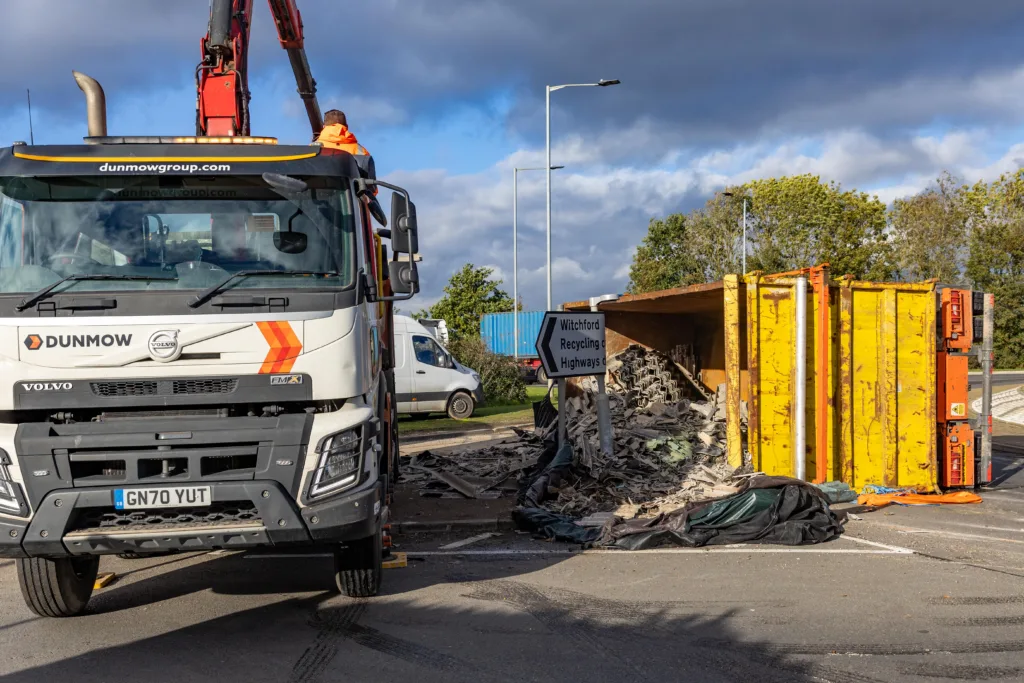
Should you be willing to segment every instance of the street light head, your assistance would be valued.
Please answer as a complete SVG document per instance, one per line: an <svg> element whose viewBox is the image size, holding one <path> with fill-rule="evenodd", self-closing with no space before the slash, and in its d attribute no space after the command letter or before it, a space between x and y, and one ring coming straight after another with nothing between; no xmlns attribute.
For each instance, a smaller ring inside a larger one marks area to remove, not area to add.
<svg viewBox="0 0 1024 683"><path fill-rule="evenodd" d="M550 166L551 170L556 170L563 169L566 167L562 165L558 165L560 166Z"/></svg>
<svg viewBox="0 0 1024 683"><path fill-rule="evenodd" d="M618 79L608 80L603 79L598 82L597 86L605 87L614 85L618 85L622 82Z"/></svg>
<svg viewBox="0 0 1024 683"><path fill-rule="evenodd" d="M721 193L723 196L732 197L736 195L732 192L724 191Z"/></svg>

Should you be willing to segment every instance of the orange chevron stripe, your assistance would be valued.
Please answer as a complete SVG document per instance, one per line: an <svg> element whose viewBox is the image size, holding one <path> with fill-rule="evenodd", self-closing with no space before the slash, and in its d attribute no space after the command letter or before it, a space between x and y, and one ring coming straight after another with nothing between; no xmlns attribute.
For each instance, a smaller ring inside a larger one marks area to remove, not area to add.
<svg viewBox="0 0 1024 683"><path fill-rule="evenodd" d="M260 374L282 373L290 371L302 349L302 344L288 322L283 321L257 322L258 328L270 347L259 371Z"/></svg>

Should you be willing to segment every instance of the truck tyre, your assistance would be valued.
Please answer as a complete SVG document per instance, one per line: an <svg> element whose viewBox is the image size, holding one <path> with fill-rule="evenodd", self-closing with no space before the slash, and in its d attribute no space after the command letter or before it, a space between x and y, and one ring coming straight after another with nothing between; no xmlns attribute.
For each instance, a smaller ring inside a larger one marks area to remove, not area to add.
<svg viewBox="0 0 1024 683"><path fill-rule="evenodd" d="M450 399L448 405L447 412L450 418L455 419L466 419L472 416L475 406L472 397L467 393L463 391L456 391Z"/></svg>
<svg viewBox="0 0 1024 683"><path fill-rule="evenodd" d="M537 377L537 383L546 384L548 380L546 373L542 365L537 370L536 379Z"/></svg>
<svg viewBox="0 0 1024 683"><path fill-rule="evenodd" d="M84 612L93 591L99 565L99 557L50 559L42 558L18 558L17 571L24 600L29 609L37 615L44 617L68 617L80 615Z"/></svg>
<svg viewBox="0 0 1024 683"><path fill-rule="evenodd" d="M365 598L374 596L378 593L382 579L383 545L382 533L378 525L378 531L373 536L348 543L335 551L335 583L340 593L353 598Z"/></svg>

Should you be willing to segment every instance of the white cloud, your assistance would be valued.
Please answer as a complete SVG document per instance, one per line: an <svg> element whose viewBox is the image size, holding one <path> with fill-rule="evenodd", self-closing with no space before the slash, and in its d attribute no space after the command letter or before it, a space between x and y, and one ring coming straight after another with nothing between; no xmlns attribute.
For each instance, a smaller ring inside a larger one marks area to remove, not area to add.
<svg viewBox="0 0 1024 683"><path fill-rule="evenodd" d="M879 195L886 202L924 190L945 169L969 182L992 178L1019 167L1024 159L1024 143L1011 145L995 159L984 151L998 147L998 131L974 129L934 133L915 133L883 139L860 130L844 129L821 136L764 140L696 155L682 148L665 152L680 163L677 167L645 168L608 165L595 156L593 165L579 165L559 171L553 184L553 286L555 303L625 290L632 256L651 218L695 207L724 186L763 177L810 173ZM450 175L440 169L397 173L390 179L409 188L417 200L424 247L423 281L425 293L439 292L450 273L467 261L498 269L507 289L511 289L511 208L509 166L530 164L544 153L540 150L523 148L478 174ZM519 185L519 291L529 309L543 308L546 288L546 260L544 174L521 174Z"/></svg>

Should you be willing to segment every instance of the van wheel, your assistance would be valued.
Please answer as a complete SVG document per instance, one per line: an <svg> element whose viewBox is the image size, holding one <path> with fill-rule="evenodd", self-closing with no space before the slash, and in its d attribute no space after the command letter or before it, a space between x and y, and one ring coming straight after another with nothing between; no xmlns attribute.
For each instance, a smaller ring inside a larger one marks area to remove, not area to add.
<svg viewBox="0 0 1024 683"><path fill-rule="evenodd" d="M24 600L29 609L37 615L44 617L68 617L80 615L84 612L93 591L99 565L99 557L53 558L18 558L17 571Z"/></svg>
<svg viewBox="0 0 1024 683"><path fill-rule="evenodd" d="M344 595L354 598L374 597L379 591L382 579L383 549L382 531L378 523L377 533L370 537L344 544L335 551L335 582L338 590Z"/></svg>
<svg viewBox="0 0 1024 683"><path fill-rule="evenodd" d="M449 402L447 412L452 419L466 419L472 416L475 406L472 397L468 394L462 391L457 391L452 397Z"/></svg>

